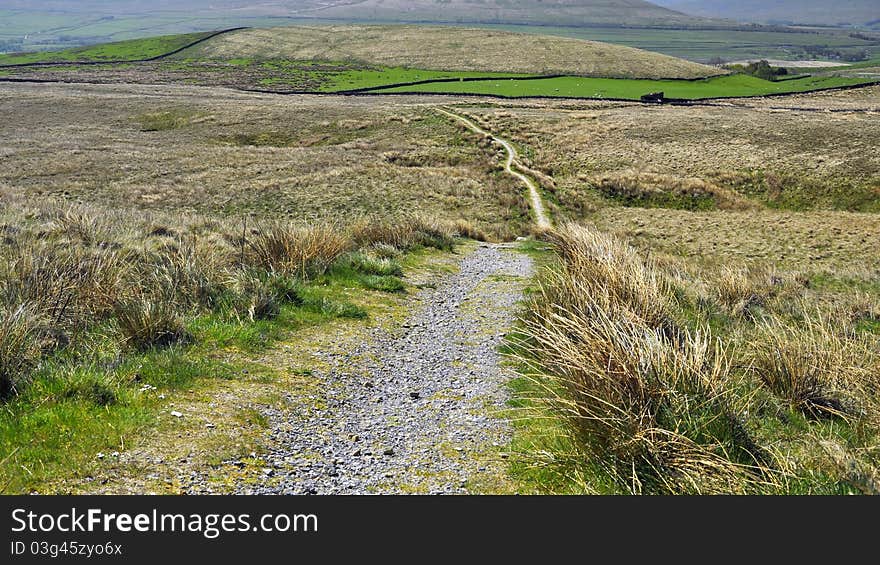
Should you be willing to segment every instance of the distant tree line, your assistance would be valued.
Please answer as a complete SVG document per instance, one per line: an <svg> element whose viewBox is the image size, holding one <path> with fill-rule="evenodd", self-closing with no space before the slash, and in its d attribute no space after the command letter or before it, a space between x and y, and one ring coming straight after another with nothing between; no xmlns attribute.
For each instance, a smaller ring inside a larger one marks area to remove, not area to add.
<svg viewBox="0 0 880 565"><path fill-rule="evenodd" d="M800 48L809 56L815 58L824 58L849 62L855 62L867 60L870 56L867 50L860 49L844 51L830 48L823 46L807 45Z"/></svg>

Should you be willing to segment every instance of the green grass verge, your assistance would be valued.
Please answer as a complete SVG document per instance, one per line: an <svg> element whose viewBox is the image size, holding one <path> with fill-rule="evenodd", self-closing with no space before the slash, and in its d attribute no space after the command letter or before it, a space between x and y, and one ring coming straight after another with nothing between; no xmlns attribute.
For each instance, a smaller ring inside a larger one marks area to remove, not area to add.
<svg viewBox="0 0 880 565"><path fill-rule="evenodd" d="M230 350L253 353L266 349L296 331L338 319L363 319L368 311L347 299L366 289L387 292L404 291L401 265L392 260L380 260L357 253L342 258L328 273L298 287L269 319L245 320L222 308L188 321L187 330L192 336L191 344L152 349L139 353L119 347L111 327L95 328L83 347L57 354L44 362L22 394L5 403L0 411L0 494L41 492L64 479L83 478L97 471L101 465L100 452L109 458L114 451L122 451L147 430L157 425L158 415L174 392L196 388L214 379L268 378L272 375L253 375L253 368L218 361L217 351Z"/></svg>
<svg viewBox="0 0 880 565"><path fill-rule="evenodd" d="M757 96L773 94L792 93L870 83L870 79L830 76L817 76L782 82L772 82L744 75L733 75L696 81L612 79L602 78L566 77L531 80L503 79L463 82L449 82L377 89L380 93L443 93L489 95L512 97L552 97L601 98L637 100L644 94L663 91L666 97L692 100L701 99Z"/></svg>
<svg viewBox="0 0 880 565"><path fill-rule="evenodd" d="M147 59L163 55L210 35L211 31L187 34L162 36L108 43L74 48L58 51L4 54L0 55L0 65L21 64L51 62L68 62L81 61L108 62Z"/></svg>

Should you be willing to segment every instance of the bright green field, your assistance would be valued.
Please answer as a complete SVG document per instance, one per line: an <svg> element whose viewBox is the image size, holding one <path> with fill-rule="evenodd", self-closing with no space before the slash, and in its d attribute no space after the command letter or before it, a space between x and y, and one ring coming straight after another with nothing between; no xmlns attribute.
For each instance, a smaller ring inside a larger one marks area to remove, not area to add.
<svg viewBox="0 0 880 565"><path fill-rule="evenodd" d="M375 68L350 70L331 74L325 77L327 81L318 90L325 92L336 92L368 88L377 88L386 85L432 80L459 78L482 78L501 79L520 78L535 75L529 75L513 73L496 73L426 70L396 67L394 68Z"/></svg>
<svg viewBox="0 0 880 565"><path fill-rule="evenodd" d="M0 55L0 65L46 62L91 61L121 61L152 58L168 53L204 37L212 32L202 32L189 34L161 36L142 39L130 40L75 48L53 52L40 52L20 54L6 54Z"/></svg>
<svg viewBox="0 0 880 565"><path fill-rule="evenodd" d="M820 76L781 82L772 82L744 75L732 75L696 81L612 79L575 77L565 77L533 80L499 79L467 82L437 83L375 90L382 93L445 93L491 95L510 97L558 97L639 99L641 95L662 90L667 98L695 99L755 96L780 93L799 92L860 84L871 82L863 78Z"/></svg>

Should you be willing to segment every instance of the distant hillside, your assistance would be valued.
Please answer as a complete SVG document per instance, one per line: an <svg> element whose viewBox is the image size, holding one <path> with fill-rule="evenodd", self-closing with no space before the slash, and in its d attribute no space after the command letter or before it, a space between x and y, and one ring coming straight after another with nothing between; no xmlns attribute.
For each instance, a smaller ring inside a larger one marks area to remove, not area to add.
<svg viewBox="0 0 880 565"><path fill-rule="evenodd" d="M617 45L559 37L455 27L436 27L401 25L347 25L343 26L304 26L243 30L218 37L180 54L181 58L199 57L228 59L241 58L340 61L352 61L366 64L463 71L496 71L517 73L570 74L589 76L642 78L664 77L673 78L692 78L719 74L717 69L668 56Z"/></svg>
<svg viewBox="0 0 880 565"><path fill-rule="evenodd" d="M410 23L482 25L496 24L511 25L519 24L564 26L568 29L623 29L631 27L689 28L724 27L733 24L683 15L642 0L261 0L154 0L148 3L137 0L1 0L0 5L0 53L52 50L160 35L186 33L242 26L263 28L272 26L317 23Z"/></svg>
<svg viewBox="0 0 880 565"><path fill-rule="evenodd" d="M789 24L833 25L845 24L856 25L880 25L880 0L840 0L833 2L825 0L778 0L770 2L765 0L654 0L656 4L696 16L716 18L727 18L743 22Z"/></svg>
<svg viewBox="0 0 880 565"><path fill-rule="evenodd" d="M502 0L366 0L361 2L339 1L326 3L336 5L312 11L312 16L326 18L351 18L357 20L415 22L484 23L559 25L583 26L592 25L663 26L700 24L699 20L642 0Z"/></svg>
<svg viewBox="0 0 880 565"><path fill-rule="evenodd" d="M175 11L185 13L189 16L219 16L238 15L242 17L271 16L344 19L357 21L463 23L485 23L578 25L627 25L634 26L695 25L699 20L642 0L362 0L270 0L262 3L245 0L158 0L148 3L132 0L79 0L75 2L60 0L7 0L2 4L9 9L122 17L132 14L152 14L158 12Z"/></svg>

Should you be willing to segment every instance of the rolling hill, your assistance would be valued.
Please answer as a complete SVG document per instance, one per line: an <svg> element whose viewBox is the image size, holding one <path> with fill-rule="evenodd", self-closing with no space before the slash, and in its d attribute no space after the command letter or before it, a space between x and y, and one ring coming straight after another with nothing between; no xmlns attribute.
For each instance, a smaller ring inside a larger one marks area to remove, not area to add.
<svg viewBox="0 0 880 565"><path fill-rule="evenodd" d="M52 50L91 44L167 34L187 33L241 26L266 27L281 25L317 23L409 23L564 26L569 29L684 28L717 27L718 22L679 13L642 0L393 0L267 0L261 3L242 0L159 0L147 3L129 0L4 0L0 5L0 53Z"/></svg>
<svg viewBox="0 0 880 565"><path fill-rule="evenodd" d="M720 18L727 18L743 22L785 24L837 25L843 24L867 26L880 26L880 4L875 0L842 0L834 3L832 8L826 0L777 0L771 3L764 0L741 0L734 2L727 0L656 0L655 3L668 8L701 17Z"/></svg>
<svg viewBox="0 0 880 565"><path fill-rule="evenodd" d="M135 14L149 15L164 12L186 13L191 17L215 17L226 16L253 17L303 17L365 21L429 23L488 23L554 25L613 25L644 26L693 25L700 22L700 18L685 15L643 0L520 0L513 2L506 0L324 0L278 0L256 3L239 0L186 0L182 1L160 0L146 4L132 0L103 1L99 0L86 0L75 3L52 0L38 0L34 1L12 0L4 3L6 9L52 12L70 14L87 14L112 18Z"/></svg>
<svg viewBox="0 0 880 565"><path fill-rule="evenodd" d="M590 25L664 26L690 26L700 23L699 19L670 10L642 0L525 0L513 2L506 0L487 0L480 2L469 0L368 0L360 2L329 2L330 6L312 11L311 16L325 18L348 18L361 21L377 21L516 24L585 26Z"/></svg>
<svg viewBox="0 0 880 565"><path fill-rule="evenodd" d="M623 46L559 37L454 27L347 25L343 26L302 26L244 30L220 36L180 54L179 58L235 59L244 58L357 62L362 64L442 70L551 74L637 78L694 78L720 74L718 69L668 56Z"/></svg>

